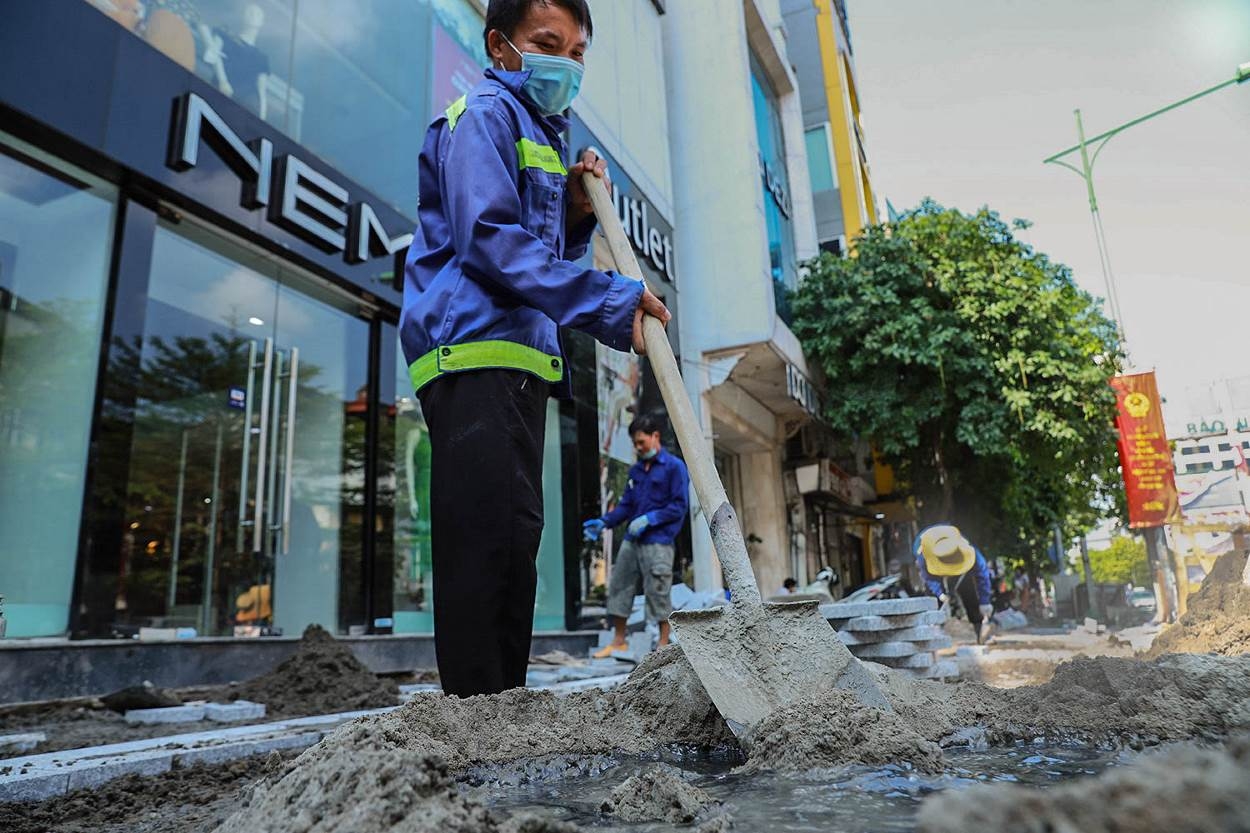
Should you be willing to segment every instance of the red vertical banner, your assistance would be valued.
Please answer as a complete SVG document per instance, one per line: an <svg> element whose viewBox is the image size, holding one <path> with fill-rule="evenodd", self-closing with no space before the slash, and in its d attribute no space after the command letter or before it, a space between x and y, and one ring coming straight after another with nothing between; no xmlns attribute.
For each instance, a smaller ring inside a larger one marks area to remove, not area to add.
<svg viewBox="0 0 1250 833"><path fill-rule="evenodd" d="M1115 377L1109 382L1117 394L1117 411L1118 447L1127 497L1131 528L1155 527L1181 520L1171 449L1167 440L1154 371Z"/></svg>

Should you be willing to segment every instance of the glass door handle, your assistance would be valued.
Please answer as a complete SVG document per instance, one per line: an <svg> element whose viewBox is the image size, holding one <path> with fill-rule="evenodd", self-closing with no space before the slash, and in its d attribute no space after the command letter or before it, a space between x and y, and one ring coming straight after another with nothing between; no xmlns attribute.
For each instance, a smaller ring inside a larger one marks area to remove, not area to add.
<svg viewBox="0 0 1250 833"><path fill-rule="evenodd" d="M266 482L266 466L269 436L269 417L271 398L273 362L274 354L272 338L265 338L259 421L260 431L257 448L257 469L253 531L253 552L261 552L263 548L264 520L264 501Z"/></svg>
<svg viewBox="0 0 1250 833"><path fill-rule="evenodd" d="M290 352L287 426L286 431L285 468L283 483L283 503L281 519L281 551L284 555L289 553L291 532L291 511L296 419L296 412L299 371L299 349L293 347Z"/></svg>
<svg viewBox="0 0 1250 833"><path fill-rule="evenodd" d="M247 519L247 502L251 453L251 443L253 408L254 380L256 365L257 342L253 340L250 344L247 366L247 381L245 397L242 449L242 460L240 476L238 523L236 551L243 552L245 529L253 523Z"/></svg>

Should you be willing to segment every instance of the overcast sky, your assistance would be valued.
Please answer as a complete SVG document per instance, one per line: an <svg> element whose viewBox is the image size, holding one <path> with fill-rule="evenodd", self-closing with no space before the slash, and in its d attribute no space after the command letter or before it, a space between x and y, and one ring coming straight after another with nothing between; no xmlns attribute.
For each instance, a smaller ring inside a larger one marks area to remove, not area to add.
<svg viewBox="0 0 1250 833"><path fill-rule="evenodd" d="M901 211L926 196L969 212L986 203L1007 219L1023 216L1036 224L1023 236L1038 249L1072 267L1080 284L1098 297L1106 296L1083 184L1076 174L1040 160L1077 142L1073 110L1080 107L1088 136L1098 133L1232 77L1239 63L1250 61L1250 0L847 0L871 174L883 208L886 197ZM1250 373L1250 86L1250 82L1218 92L1114 137L1096 163L1095 181L1133 361L1138 369L1156 368L1171 423L1188 404L1190 387Z"/></svg>

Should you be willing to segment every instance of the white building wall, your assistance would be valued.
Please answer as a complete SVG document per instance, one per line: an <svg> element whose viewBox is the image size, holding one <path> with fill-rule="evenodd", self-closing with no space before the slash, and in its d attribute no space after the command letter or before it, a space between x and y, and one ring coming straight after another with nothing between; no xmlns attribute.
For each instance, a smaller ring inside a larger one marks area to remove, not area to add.
<svg viewBox="0 0 1250 833"><path fill-rule="evenodd" d="M665 57L662 45L663 18L649 0L589 0L596 31L587 57L582 89L572 108L605 145L604 150L628 169L629 175L667 218L677 226L674 208L665 77Z"/></svg>

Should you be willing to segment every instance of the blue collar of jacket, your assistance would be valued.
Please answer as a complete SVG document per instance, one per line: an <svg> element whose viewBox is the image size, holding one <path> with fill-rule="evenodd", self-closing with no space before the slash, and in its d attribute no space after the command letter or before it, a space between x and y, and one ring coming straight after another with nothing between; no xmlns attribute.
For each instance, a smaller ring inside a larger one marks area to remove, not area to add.
<svg viewBox="0 0 1250 833"><path fill-rule="evenodd" d="M561 115L546 116L539 112L535 104L524 90L523 85L531 77L532 71L510 71L489 67L484 72L485 76L499 83L524 105L534 118L546 127L553 134L558 136L563 134L568 128L568 119Z"/></svg>

